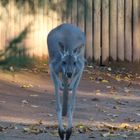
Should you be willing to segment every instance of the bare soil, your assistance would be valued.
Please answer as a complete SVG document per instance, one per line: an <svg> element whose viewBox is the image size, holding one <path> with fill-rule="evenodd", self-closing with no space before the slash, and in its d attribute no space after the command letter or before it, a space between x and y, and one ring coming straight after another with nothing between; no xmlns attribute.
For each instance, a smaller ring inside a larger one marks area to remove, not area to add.
<svg viewBox="0 0 140 140"><path fill-rule="evenodd" d="M75 128L71 140L88 140L92 139L99 140L140 140L140 80L139 65L136 70L135 67L131 66L125 67L127 66L115 67L114 66L108 67L102 67L90 66L85 69L84 74L80 83L77 93L77 101L74 116L74 124ZM17 72L0 71L0 140L58 140L59 138L57 132L57 121L55 109L55 99L53 85L48 73L37 71L36 69L32 70L23 69ZM65 125L68 119L64 118Z"/></svg>

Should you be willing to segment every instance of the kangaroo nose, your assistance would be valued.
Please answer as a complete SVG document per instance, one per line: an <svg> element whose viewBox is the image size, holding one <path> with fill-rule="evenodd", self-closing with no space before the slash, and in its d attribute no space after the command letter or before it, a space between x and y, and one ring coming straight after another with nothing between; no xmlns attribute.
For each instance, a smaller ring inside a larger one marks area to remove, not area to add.
<svg viewBox="0 0 140 140"><path fill-rule="evenodd" d="M68 72L67 75L68 78L71 78L72 77L72 73L70 72Z"/></svg>

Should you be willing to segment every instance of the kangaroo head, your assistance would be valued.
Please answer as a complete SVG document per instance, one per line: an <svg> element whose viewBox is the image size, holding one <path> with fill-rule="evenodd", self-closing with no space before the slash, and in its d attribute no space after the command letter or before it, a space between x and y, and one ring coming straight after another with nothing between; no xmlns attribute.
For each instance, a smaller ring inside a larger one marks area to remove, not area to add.
<svg viewBox="0 0 140 140"><path fill-rule="evenodd" d="M72 76L75 72L77 65L77 60L79 59L77 59L79 55L81 47L78 47L71 51L67 50L65 50L65 48L63 44L59 42L60 50L61 59L62 73L68 77L69 78L73 77Z"/></svg>

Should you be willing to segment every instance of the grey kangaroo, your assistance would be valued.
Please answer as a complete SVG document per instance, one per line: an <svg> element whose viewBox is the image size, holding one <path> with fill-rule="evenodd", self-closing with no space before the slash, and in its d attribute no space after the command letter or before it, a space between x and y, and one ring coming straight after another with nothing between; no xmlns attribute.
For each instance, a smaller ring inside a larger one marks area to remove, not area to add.
<svg viewBox="0 0 140 140"><path fill-rule="evenodd" d="M84 68L85 58L84 60L85 42L85 36L83 32L78 28L73 25L69 24L63 24L59 26L50 31L48 35L47 41L49 54L49 61L50 71L51 77L53 81L55 89L56 104L56 108L58 121L58 132L61 139L62 140L67 139L65 140L69 140L72 133L73 112L76 98L76 91ZM65 132L63 127L62 120L62 116L66 116L68 113L68 127ZM63 91L63 104L62 106L61 101L60 90ZM68 93L70 92L69 96L70 96L68 101ZM66 132L66 136L65 138L65 134Z"/></svg>

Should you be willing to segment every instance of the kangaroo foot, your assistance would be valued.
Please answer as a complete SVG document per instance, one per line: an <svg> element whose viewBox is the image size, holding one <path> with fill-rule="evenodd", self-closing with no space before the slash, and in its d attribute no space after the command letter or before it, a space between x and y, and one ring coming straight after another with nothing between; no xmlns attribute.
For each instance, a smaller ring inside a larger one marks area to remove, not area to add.
<svg viewBox="0 0 140 140"><path fill-rule="evenodd" d="M72 126L70 129L69 127L66 131L66 140L69 140L72 133Z"/></svg>
<svg viewBox="0 0 140 140"><path fill-rule="evenodd" d="M64 129L60 129L59 127L58 132L61 139L62 140L64 140L64 136L65 132Z"/></svg>

